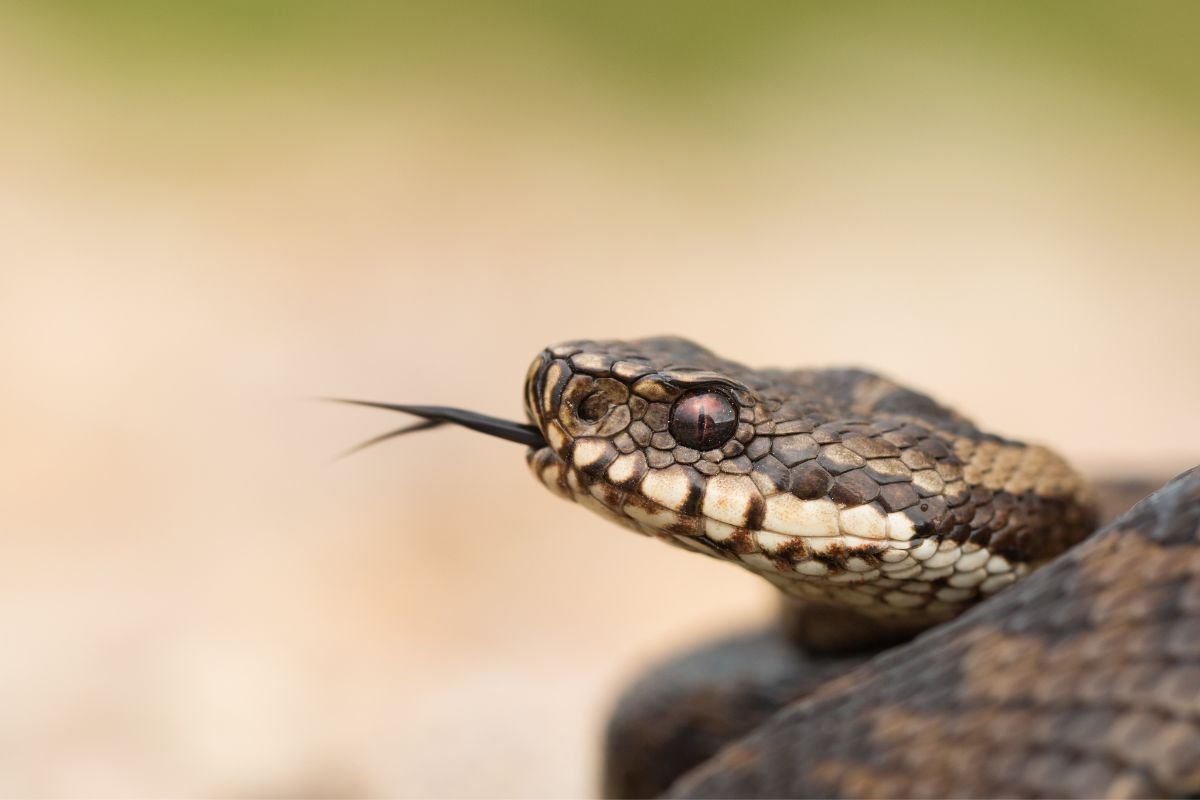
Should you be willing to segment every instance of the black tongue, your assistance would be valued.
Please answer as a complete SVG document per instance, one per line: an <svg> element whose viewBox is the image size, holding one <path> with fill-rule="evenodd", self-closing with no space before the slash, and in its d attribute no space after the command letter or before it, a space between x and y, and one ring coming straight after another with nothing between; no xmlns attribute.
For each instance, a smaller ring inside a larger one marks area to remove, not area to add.
<svg viewBox="0 0 1200 800"><path fill-rule="evenodd" d="M448 423L462 426L483 433L539 449L546 444L539 430L532 425L505 420L461 409L437 406L405 405L337 398L331 398L334 402L338 402L405 413L420 417L425 420L381 435L359 445L348 452L352 453L383 441L408 433L440 426Z"/></svg>

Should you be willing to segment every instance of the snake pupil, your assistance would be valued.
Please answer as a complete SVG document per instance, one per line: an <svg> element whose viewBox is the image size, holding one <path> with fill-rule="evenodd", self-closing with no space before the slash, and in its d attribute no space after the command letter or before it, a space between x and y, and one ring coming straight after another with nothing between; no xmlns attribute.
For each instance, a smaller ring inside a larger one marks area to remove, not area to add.
<svg viewBox="0 0 1200 800"><path fill-rule="evenodd" d="M738 418L734 405L724 393L716 390L705 389L686 394L676 402L671 414L670 431L677 442L687 447L702 451L718 448L731 438L736 430Z"/></svg>

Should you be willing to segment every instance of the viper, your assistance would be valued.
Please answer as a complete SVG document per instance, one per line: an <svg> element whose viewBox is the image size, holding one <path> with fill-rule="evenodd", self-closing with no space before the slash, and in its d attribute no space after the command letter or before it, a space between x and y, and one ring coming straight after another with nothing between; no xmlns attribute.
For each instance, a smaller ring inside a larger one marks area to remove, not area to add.
<svg viewBox="0 0 1200 800"><path fill-rule="evenodd" d="M971 420L919 392L863 369L750 369L680 338L628 341L575 341L548 347L532 361L524 381L525 423L451 408L348 401L417 415L421 421L371 441L451 422L526 445L528 467L550 491L641 535L751 571L779 589L782 613L778 622L712 643L656 666L618 701L605 737L604 790L609 796L746 797L1180 797L1200 794L1200 468L1185 472L1117 517L1145 487L1135 483L1095 489L1054 451L982 431Z"/></svg>

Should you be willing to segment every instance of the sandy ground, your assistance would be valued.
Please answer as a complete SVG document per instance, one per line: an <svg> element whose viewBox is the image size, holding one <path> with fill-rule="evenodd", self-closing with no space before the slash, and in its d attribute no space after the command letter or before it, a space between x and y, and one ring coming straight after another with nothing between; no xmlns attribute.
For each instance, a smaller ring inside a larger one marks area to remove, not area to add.
<svg viewBox="0 0 1200 800"><path fill-rule="evenodd" d="M1200 460L1197 299L1200 288L1200 153L1193 136L1157 111L1070 75L1039 80L974 66L962 53L924 55L860 77L849 95L748 93L728 131L696 131L681 122L637 125L590 99L558 114L551 89L528 89L527 106L414 92L395 100L280 92L181 99L155 89L116 101L36 72L8 73L3 88L22 120L0 132L0 548L0 795L212 795L565 796L591 793L601 720L622 684L653 658L768 615L772 595L752 576L642 540L551 497L527 475L519 447L450 430L426 433L338 462L337 452L398 422L385 414L310 401L323 394L456 405L504 416L519 415L523 369L540 346L565 338L681 333L755 365L861 363L927 389L1002 433L1052 444L1090 472L1178 469Z"/></svg>

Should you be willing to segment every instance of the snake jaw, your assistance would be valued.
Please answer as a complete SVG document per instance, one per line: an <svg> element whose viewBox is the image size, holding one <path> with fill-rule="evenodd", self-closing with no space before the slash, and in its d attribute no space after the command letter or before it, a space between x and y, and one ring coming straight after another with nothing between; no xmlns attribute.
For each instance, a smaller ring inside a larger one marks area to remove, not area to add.
<svg viewBox="0 0 1200 800"><path fill-rule="evenodd" d="M750 370L681 339L650 339L634 342L571 342L544 349L529 368L525 388L526 411L546 443L526 454L532 471L550 490L632 530L742 566L795 597L840 605L919 626L942 621L1018 579L1028 570L1082 538L1092 528L1081 480L1051 451L982 434L968 420L928 398L874 374L858 370ZM709 386L734 405L736 424L724 444L702 452L686 446L674 421L682 399Z"/></svg>

